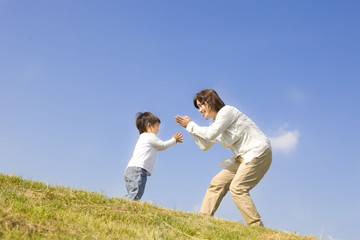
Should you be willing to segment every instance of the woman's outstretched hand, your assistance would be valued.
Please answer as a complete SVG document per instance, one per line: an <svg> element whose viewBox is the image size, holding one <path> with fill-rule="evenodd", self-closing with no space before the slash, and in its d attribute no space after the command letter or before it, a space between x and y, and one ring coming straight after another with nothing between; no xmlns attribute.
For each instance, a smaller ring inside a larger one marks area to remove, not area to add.
<svg viewBox="0 0 360 240"><path fill-rule="evenodd" d="M175 116L175 119L178 124L185 128L187 127L188 123L192 121L188 116Z"/></svg>

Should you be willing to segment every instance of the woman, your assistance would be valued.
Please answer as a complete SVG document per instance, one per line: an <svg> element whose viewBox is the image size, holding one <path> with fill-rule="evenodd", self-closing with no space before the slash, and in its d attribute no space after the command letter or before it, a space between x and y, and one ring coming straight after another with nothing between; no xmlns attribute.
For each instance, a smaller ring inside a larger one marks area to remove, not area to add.
<svg viewBox="0 0 360 240"><path fill-rule="evenodd" d="M216 92L211 89L206 89L197 93L193 101L194 105L198 109L205 119L212 118L212 122L209 127L200 127L187 116L176 116L175 120L188 131L200 148L205 151L209 149L217 140L226 148L230 148L233 152L235 161L217 174L212 180L203 200L200 211L200 215L213 216L220 204L223 198L229 190L233 200L243 216L246 223L252 226L263 226L261 219L250 196L249 191L257 185L270 167L272 160L272 154L270 142L254 122L234 107L224 104Z"/></svg>

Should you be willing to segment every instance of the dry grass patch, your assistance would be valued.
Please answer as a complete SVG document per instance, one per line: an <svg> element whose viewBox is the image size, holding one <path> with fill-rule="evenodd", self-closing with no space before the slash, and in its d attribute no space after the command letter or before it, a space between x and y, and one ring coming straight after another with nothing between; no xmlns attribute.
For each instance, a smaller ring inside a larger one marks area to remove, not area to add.
<svg viewBox="0 0 360 240"><path fill-rule="evenodd" d="M221 219L205 217L194 214L159 207L148 203L127 201L121 198L108 198L103 194L57 186L51 186L47 184L23 179L19 177L0 174L0 239L7 239L127 239L231 239L252 240L257 239L280 240L308 240L317 238L310 236L301 236L291 233L287 233L266 228L245 226L241 223L228 221Z"/></svg>

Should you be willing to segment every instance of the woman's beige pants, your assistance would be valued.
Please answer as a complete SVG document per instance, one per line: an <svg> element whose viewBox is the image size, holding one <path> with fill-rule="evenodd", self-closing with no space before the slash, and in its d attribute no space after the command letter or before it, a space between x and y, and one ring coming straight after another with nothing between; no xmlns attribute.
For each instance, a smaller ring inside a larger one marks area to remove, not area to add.
<svg viewBox="0 0 360 240"><path fill-rule="evenodd" d="M233 200L240 211L246 223L253 226L263 226L260 215L257 211L249 193L249 191L257 185L270 167L272 160L272 152L269 147L262 155L245 164L242 158L240 157L230 165L218 173L212 180L203 200L200 212L201 215L213 216L220 204L223 198L229 190Z"/></svg>

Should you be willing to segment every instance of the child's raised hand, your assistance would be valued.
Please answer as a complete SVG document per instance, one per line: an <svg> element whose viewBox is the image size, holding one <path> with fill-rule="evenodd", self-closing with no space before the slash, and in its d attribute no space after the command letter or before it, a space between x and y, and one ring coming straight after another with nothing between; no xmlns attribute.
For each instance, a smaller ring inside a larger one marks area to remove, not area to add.
<svg viewBox="0 0 360 240"><path fill-rule="evenodd" d="M183 136L183 134L181 133L177 133L171 137L175 138L176 142L178 143L178 142L182 143L184 139Z"/></svg>

